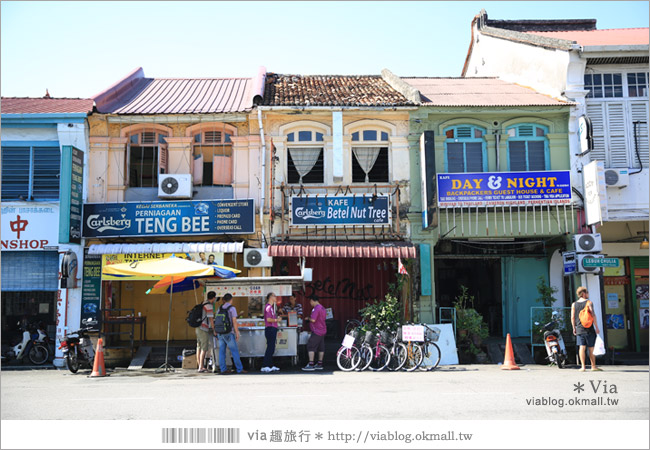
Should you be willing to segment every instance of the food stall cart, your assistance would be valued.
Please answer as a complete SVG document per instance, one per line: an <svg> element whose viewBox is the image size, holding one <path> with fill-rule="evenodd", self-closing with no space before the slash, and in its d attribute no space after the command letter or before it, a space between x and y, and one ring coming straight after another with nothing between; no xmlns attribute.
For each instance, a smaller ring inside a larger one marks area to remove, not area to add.
<svg viewBox="0 0 650 450"><path fill-rule="evenodd" d="M214 291L218 298L228 293L234 297L232 303L237 309L238 317L237 321L240 333L238 347L241 358L249 358L249 366L252 370L256 365L256 358L262 358L266 350L266 341L264 329L263 309L267 293L273 292L277 297L287 297L295 290L303 289L303 278L294 276L290 277L259 277L237 278L206 282L206 292ZM298 365L298 346L302 322L298 321L297 326L287 326L287 321L283 320L280 324L274 357L290 357L293 366Z"/></svg>

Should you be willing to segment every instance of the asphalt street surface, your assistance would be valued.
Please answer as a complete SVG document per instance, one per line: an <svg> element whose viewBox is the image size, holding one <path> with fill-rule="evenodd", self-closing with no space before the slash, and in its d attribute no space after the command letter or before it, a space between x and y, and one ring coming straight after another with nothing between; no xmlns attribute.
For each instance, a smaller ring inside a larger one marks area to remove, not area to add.
<svg viewBox="0 0 650 450"><path fill-rule="evenodd" d="M110 370L107 377L89 378L90 370L73 375L64 369L38 370L1 370L1 419L149 419L235 419L437 419L473 420L480 419L649 419L649 366L603 366L604 372L580 372L575 368L564 369L535 365L523 366L517 371L503 371L496 365L444 366L433 372L371 372L349 373L327 369L322 372L282 371L270 374L254 373L226 376L180 369L167 373L155 373L154 368L138 371Z"/></svg>

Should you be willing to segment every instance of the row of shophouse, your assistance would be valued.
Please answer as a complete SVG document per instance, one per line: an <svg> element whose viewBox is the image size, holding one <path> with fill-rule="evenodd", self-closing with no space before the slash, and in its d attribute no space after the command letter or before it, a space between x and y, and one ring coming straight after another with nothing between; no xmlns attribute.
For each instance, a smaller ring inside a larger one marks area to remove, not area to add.
<svg viewBox="0 0 650 450"><path fill-rule="evenodd" d="M596 30L595 21L491 21L483 10L472 22L472 39L461 78L401 77L387 70L372 76L313 76L270 73L263 68L251 78L148 78L141 67L90 99L2 98L2 338L25 316L45 321L56 335L128 310L146 321L146 340L163 341L167 332L167 297L144 294L153 280L120 280L101 275L103 264L174 254L198 260L209 259L242 270L241 278L302 275L304 266L312 270L298 301L315 296L331 309L340 328L368 302L383 298L396 278L398 257L410 273L402 295L406 313L412 320L431 323L440 320L440 307L451 307L461 285L468 287L493 336L529 337L539 277L558 289L556 307L569 306L577 285L587 285L610 347L638 352L648 347L648 30ZM599 233L603 246L592 251L619 260L616 268L572 272L571 261L575 236ZM184 315L202 294L196 290L175 295L170 340L193 340ZM242 302L237 309L252 316L251 302Z"/></svg>

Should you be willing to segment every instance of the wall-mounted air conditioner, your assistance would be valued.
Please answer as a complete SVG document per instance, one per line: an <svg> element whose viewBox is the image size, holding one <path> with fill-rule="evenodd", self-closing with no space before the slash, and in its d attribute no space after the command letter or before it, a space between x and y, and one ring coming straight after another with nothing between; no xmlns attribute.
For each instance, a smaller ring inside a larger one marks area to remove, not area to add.
<svg viewBox="0 0 650 450"><path fill-rule="evenodd" d="M605 177L605 182L607 187L614 187L621 188L629 186L629 169L606 169L604 173Z"/></svg>
<svg viewBox="0 0 650 450"><path fill-rule="evenodd" d="M578 234L573 236L575 248L576 253L594 253L602 251L602 241L601 236L598 232L594 234Z"/></svg>
<svg viewBox="0 0 650 450"><path fill-rule="evenodd" d="M192 180L190 174L160 174L159 179L158 197L168 199L192 199Z"/></svg>
<svg viewBox="0 0 650 450"><path fill-rule="evenodd" d="M589 265L585 266L585 258L599 259L603 259L605 255L599 254L577 254L576 264L577 272L580 273L584 273L597 274L602 273L603 267L589 267Z"/></svg>
<svg viewBox="0 0 650 450"><path fill-rule="evenodd" d="M250 248L248 249L244 249L244 267L272 267L273 263L273 258L268 255L268 249L254 248Z"/></svg>

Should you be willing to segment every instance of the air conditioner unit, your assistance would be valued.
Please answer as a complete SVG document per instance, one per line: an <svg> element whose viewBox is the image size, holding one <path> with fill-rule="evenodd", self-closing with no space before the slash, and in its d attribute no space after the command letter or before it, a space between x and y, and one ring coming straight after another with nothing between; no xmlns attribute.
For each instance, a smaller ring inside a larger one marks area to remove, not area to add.
<svg viewBox="0 0 650 450"><path fill-rule="evenodd" d="M268 256L268 249L254 248L244 249L244 267L272 267L273 263L273 258Z"/></svg>
<svg viewBox="0 0 650 450"><path fill-rule="evenodd" d="M594 234L578 234L573 236L575 248L576 253L594 253L602 251L602 241L601 236L598 232Z"/></svg>
<svg viewBox="0 0 650 450"><path fill-rule="evenodd" d="M608 169L604 172L606 187L616 187L621 188L629 186L629 169Z"/></svg>
<svg viewBox="0 0 650 450"><path fill-rule="evenodd" d="M601 254L581 254L577 256L577 261L576 268L578 273L600 274L604 268L600 267L584 267L584 258L594 258L601 259L605 256Z"/></svg>
<svg viewBox="0 0 650 450"><path fill-rule="evenodd" d="M158 198L176 199L192 199L192 178L190 174L160 174L159 179Z"/></svg>

